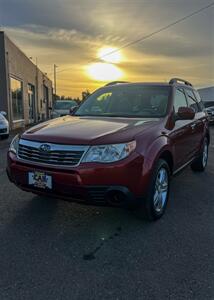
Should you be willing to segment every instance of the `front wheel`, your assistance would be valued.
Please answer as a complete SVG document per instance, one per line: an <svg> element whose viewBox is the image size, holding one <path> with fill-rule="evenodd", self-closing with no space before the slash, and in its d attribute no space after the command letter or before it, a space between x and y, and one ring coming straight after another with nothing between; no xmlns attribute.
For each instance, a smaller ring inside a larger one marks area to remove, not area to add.
<svg viewBox="0 0 214 300"><path fill-rule="evenodd" d="M170 178L170 171L168 163L165 160L159 159L154 169L149 189L147 197L145 200L144 205L144 209L146 218L152 221L156 220L162 217L165 212L168 201L169 196Z"/></svg>
<svg viewBox="0 0 214 300"><path fill-rule="evenodd" d="M208 142L207 138L205 138L202 151L201 152L199 157L192 163L191 167L193 171L198 172L203 172L205 169L207 165L208 159Z"/></svg>

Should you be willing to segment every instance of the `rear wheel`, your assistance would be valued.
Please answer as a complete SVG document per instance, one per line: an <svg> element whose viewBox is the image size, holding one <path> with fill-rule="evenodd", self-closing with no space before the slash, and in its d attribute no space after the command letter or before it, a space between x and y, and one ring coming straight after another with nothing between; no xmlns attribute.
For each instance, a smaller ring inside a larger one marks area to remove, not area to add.
<svg viewBox="0 0 214 300"><path fill-rule="evenodd" d="M203 172L205 169L207 165L208 159L208 142L207 138L205 138L203 146L203 148L200 155L191 165L192 170L198 172Z"/></svg>
<svg viewBox="0 0 214 300"><path fill-rule="evenodd" d="M170 178L170 170L168 165L166 161L161 159L157 161L157 163L153 172L148 194L147 198L144 201L144 209L145 217L150 220L153 221L158 219L162 217L165 212L168 201L169 196Z"/></svg>

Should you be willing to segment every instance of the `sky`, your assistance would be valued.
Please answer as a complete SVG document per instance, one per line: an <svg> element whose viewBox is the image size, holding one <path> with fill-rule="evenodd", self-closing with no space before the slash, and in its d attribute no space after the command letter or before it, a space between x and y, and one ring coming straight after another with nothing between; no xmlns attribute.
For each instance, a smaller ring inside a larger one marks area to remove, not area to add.
<svg viewBox="0 0 214 300"><path fill-rule="evenodd" d="M75 97L80 97L82 91L87 89L91 92L110 81L121 80L133 82L152 81L165 82L174 77L181 77L191 82L197 87L202 87L214 85L214 6L187 20L155 35L151 38L121 50L114 55L110 55L94 61L99 58L101 49L105 52L117 49L128 43L159 29L192 12L212 2L212 0L95 0L0 0L0 25L7 34L21 49L28 57L38 58L39 67L53 80L53 65L57 64L57 94Z"/></svg>

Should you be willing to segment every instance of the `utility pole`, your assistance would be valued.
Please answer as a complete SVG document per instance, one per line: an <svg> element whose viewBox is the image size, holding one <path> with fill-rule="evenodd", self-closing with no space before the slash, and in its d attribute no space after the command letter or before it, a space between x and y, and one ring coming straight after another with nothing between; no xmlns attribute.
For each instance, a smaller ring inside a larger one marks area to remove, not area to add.
<svg viewBox="0 0 214 300"><path fill-rule="evenodd" d="M36 56L36 91L37 99L36 104L37 116L36 120L38 123L39 119L39 102L38 87L38 60Z"/></svg>
<svg viewBox="0 0 214 300"><path fill-rule="evenodd" d="M54 100L56 100L57 87L56 80L56 70L58 66L55 64L54 65L54 93L55 95Z"/></svg>

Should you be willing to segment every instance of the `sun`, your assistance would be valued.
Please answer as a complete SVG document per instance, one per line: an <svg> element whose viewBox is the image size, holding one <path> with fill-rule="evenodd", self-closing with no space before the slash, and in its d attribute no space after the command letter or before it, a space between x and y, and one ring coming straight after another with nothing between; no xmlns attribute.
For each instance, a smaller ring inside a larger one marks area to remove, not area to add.
<svg viewBox="0 0 214 300"><path fill-rule="evenodd" d="M90 77L94 80L103 81L112 81L120 79L123 75L123 73L120 68L112 64L104 63L92 63L94 64L90 64L87 68L87 72Z"/></svg>
<svg viewBox="0 0 214 300"><path fill-rule="evenodd" d="M105 48L101 48L98 52L98 55L97 55L100 60L110 63L115 63L113 64L120 63L122 59L122 55L120 51L116 48L110 47L103 47Z"/></svg>
<svg viewBox="0 0 214 300"><path fill-rule="evenodd" d="M97 58L102 62L93 63L87 66L87 67L86 71L90 78L94 80L106 82L109 81L114 81L122 78L124 74L122 70L117 66L115 65L120 63L122 59L122 55L120 51L116 48L110 47L104 47L100 49L99 49L97 54Z"/></svg>

